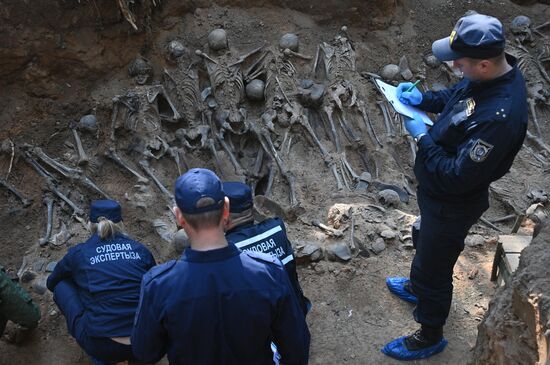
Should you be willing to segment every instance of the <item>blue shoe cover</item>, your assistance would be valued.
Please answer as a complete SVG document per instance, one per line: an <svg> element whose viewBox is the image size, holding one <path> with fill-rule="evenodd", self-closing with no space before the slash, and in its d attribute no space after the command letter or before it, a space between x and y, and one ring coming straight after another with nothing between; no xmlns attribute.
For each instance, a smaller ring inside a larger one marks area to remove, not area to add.
<svg viewBox="0 0 550 365"><path fill-rule="evenodd" d="M393 358L400 360L414 360L427 358L432 356L444 350L448 342L447 340L443 338L436 344L427 348L419 350L414 351L408 350L405 344L405 336L399 338L392 341L384 346L381 350L382 353Z"/></svg>
<svg viewBox="0 0 550 365"><path fill-rule="evenodd" d="M394 294L403 300L414 304L418 304L418 298L414 295L405 290L405 285L409 280L408 278L400 277L386 277L386 283L389 290Z"/></svg>

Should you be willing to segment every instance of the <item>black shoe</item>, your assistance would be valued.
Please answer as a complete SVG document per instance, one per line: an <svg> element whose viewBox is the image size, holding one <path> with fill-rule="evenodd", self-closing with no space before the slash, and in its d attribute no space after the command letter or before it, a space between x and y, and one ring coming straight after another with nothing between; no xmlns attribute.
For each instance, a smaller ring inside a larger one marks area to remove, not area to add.
<svg viewBox="0 0 550 365"><path fill-rule="evenodd" d="M404 341L406 346L408 350L413 351L421 350L429 347L433 346L441 341L443 337L443 327L438 327L434 328L432 327L422 326L422 328L418 330L413 334L406 337Z"/></svg>

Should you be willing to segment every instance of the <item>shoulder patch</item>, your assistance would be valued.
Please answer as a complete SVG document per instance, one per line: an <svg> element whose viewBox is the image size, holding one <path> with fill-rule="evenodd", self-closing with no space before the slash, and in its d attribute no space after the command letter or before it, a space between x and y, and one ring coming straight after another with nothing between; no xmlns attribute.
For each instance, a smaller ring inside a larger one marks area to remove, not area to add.
<svg viewBox="0 0 550 365"><path fill-rule="evenodd" d="M477 163L483 162L488 156L494 146L486 142L481 139L478 139L474 144L471 149L470 152L470 156L471 160Z"/></svg>
<svg viewBox="0 0 550 365"><path fill-rule="evenodd" d="M148 283L149 282L156 277L170 270L176 264L177 260L172 260L165 263L158 265L157 265L152 268L144 275L143 279L144 283Z"/></svg>
<svg viewBox="0 0 550 365"><path fill-rule="evenodd" d="M282 265L279 260L275 258L270 254L262 253L249 250L247 251L243 251L243 253L252 258L256 260L261 261L267 263L274 264L279 266Z"/></svg>

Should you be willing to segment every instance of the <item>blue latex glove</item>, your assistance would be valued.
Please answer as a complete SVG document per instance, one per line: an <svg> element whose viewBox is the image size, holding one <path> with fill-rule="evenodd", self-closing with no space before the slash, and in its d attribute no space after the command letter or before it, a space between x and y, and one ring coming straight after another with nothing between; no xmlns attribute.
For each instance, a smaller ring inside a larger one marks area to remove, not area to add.
<svg viewBox="0 0 550 365"><path fill-rule="evenodd" d="M396 91L398 99L404 104L411 105L419 105L422 101L422 94L416 86L411 92L406 92L414 83L407 82L405 83L400 83L398 86Z"/></svg>
<svg viewBox="0 0 550 365"><path fill-rule="evenodd" d="M426 134L428 131L428 129L425 123L423 122L418 113L414 113L413 118L414 119L406 119L404 123L407 130L412 137L415 138L422 134Z"/></svg>

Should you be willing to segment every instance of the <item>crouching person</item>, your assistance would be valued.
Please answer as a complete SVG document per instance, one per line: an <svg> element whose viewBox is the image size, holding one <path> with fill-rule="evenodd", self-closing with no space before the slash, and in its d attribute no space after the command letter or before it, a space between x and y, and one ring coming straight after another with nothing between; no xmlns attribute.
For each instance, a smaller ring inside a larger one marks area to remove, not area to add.
<svg viewBox="0 0 550 365"><path fill-rule="evenodd" d="M59 261L47 281L47 286L54 294L54 300L65 317L69 332L92 359L96 365L134 359L129 338L139 300L139 293L142 276L155 264L153 256L142 244L131 239L123 233L121 206L114 200L100 200L91 202L90 219L90 227L93 234L87 241L71 248L63 259Z"/></svg>
<svg viewBox="0 0 550 365"><path fill-rule="evenodd" d="M283 264L288 275L303 312L305 316L311 307L310 302L304 295L299 283L296 268L292 246L286 234L284 222L279 218L269 218L255 225L253 215L253 201L252 192L249 186L240 182L224 182L223 185L224 192L229 199L230 203L230 214L228 222L226 226L226 238L229 243L244 251L253 251L267 253L279 259Z"/></svg>
<svg viewBox="0 0 550 365"><path fill-rule="evenodd" d="M157 266L146 274L143 279L140 303L132 336L132 343L136 357L143 362L157 362L166 352L171 365L183 364L220 365L226 364L253 365L273 364L270 342L277 343L284 365L307 364L310 336L301 308L282 264L270 255L252 252L243 252L233 245L228 245L224 235L225 222L229 216L229 201L222 188L222 183L212 171L204 169L192 169L177 179L175 186L176 214L177 223L187 232L191 247L186 249L181 259Z"/></svg>

